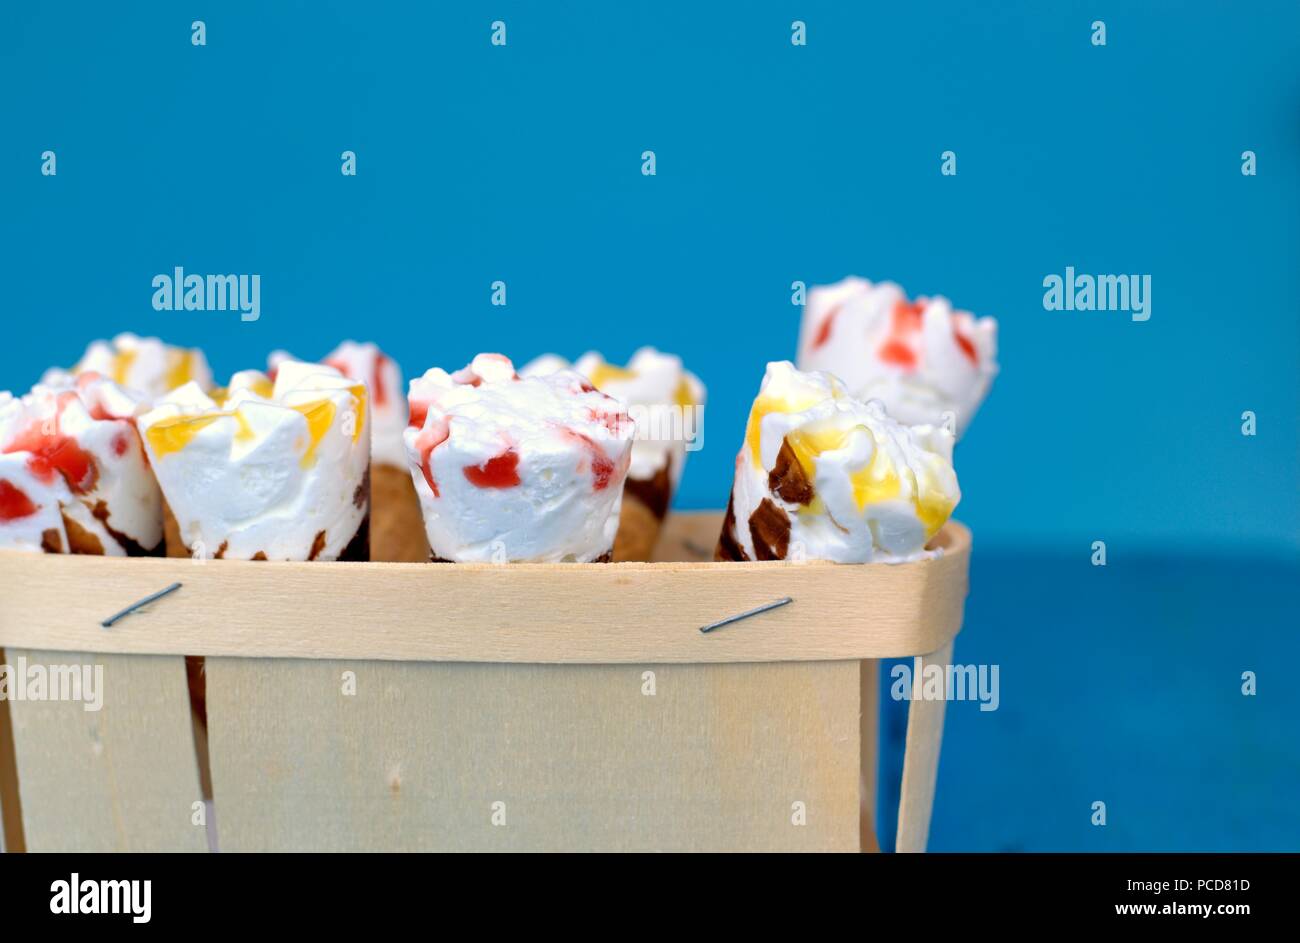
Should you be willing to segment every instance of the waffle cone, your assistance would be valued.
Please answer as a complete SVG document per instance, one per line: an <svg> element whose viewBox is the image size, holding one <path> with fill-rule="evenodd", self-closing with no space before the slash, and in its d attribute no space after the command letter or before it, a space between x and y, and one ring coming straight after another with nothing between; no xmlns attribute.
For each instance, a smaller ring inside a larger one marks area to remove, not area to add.
<svg viewBox="0 0 1300 943"><path fill-rule="evenodd" d="M377 464L372 467L371 482L371 559L375 561L396 562L424 562L429 559L430 551L419 500L409 471L389 465Z"/></svg>
<svg viewBox="0 0 1300 943"><path fill-rule="evenodd" d="M651 558L663 521L633 493L624 493L618 529L613 550L613 562L647 561Z"/></svg>

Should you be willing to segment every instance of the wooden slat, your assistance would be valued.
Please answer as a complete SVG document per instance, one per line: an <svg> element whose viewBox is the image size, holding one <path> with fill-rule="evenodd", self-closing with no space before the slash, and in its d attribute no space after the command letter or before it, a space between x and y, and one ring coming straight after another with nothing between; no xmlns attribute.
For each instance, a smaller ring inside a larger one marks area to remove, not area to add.
<svg viewBox="0 0 1300 943"><path fill-rule="evenodd" d="M859 733L861 765L860 770L860 843L863 851L880 851L876 832L878 744L879 708L879 679L880 669L878 660L860 661L860 714Z"/></svg>
<svg viewBox="0 0 1300 943"><path fill-rule="evenodd" d="M895 848L896 852L924 852L927 844L936 783L946 704L946 699L913 699L909 706ZM917 659L919 672L914 667L914 681L922 685L925 667L932 664L944 669L951 663L953 647L951 641L943 649Z"/></svg>
<svg viewBox="0 0 1300 943"><path fill-rule="evenodd" d="M207 666L210 746L220 848L224 851L507 850L857 850L859 845L859 666L858 662L717 665L555 666L227 659L215 658ZM356 671L356 696L341 694L343 671ZM493 825L493 803L505 802L505 826ZM655 696L642 694L646 670L655 672ZM806 825L791 824L796 801L806 808Z"/></svg>
<svg viewBox="0 0 1300 943"><path fill-rule="evenodd" d="M204 851L208 847L204 827L192 824L193 805L200 797L185 670L182 658L133 655L98 655L10 649L6 652L11 666L25 658L28 664L95 664L103 666L103 707L90 713L77 701L10 701L10 706L25 838L28 851Z"/></svg>
<svg viewBox="0 0 1300 943"><path fill-rule="evenodd" d="M823 563L672 563L489 565L362 563L273 563L39 555L0 553L0 645L78 651L235 656L482 662L633 664L848 660L903 656L937 650L959 631L965 595L971 535L963 526L951 522L938 539L945 556L913 564L840 566ZM698 627L787 595L794 603L705 636ZM180 589L105 630L98 625L107 615L174 582L184 583ZM701 518L700 531L711 532L716 519Z"/></svg>
<svg viewBox="0 0 1300 943"><path fill-rule="evenodd" d="M12 729L7 699L0 699L0 852L18 852L26 850L22 834L16 768L13 750ZM0 647L0 665L7 665L5 651Z"/></svg>

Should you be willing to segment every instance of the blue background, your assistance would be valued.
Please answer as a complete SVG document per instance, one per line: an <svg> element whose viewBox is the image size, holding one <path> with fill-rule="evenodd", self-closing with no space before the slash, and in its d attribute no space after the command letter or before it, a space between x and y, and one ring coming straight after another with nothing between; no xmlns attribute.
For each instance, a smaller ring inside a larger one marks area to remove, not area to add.
<svg viewBox="0 0 1300 943"><path fill-rule="evenodd" d="M409 378L432 364L455 368L486 348L523 361L545 351L624 358L644 342L680 353L710 388L705 450L691 456L678 507L721 507L748 405L768 359L793 357L800 310L790 304L790 282L826 283L852 273L899 281L911 294L941 294L1000 323L1002 376L957 452L963 518L977 534L973 589L958 659L1002 665L1002 709L951 706L931 846L941 848L1297 848L1296 627L1300 314L1300 3L752 3L708 9L689 3L494 3L5 4L0 14L0 252L6 298L0 388L25 389L47 365L73 363L88 340L126 329L204 348L219 378L262 362L273 347L318 357L342 338L373 339L399 360ZM151 278L180 264L190 272L262 275L262 319L243 324L235 313L153 312ZM1065 271L1151 274L1153 316L1044 311L1042 279ZM1106 569L1089 566L1090 543L1101 538L1110 550ZM1241 671L1260 672L1260 695L1240 696ZM1091 801L1110 807L1106 829L1087 824ZM508 46L489 45L491 20L507 21ZM493 280L508 282L508 307L489 304ZM808 22L808 46L788 42L794 18ZM357 152L358 176L340 175L340 152ZM43 150L57 152L58 176L39 175ZM958 176L940 175L940 153L957 152ZM1258 413L1258 436L1240 435L1242 411ZM189 43L194 18L206 20L208 46ZM656 151L658 176L641 176L642 150ZM1106 21L1107 46L1090 44L1092 20ZM1240 174L1245 149L1258 154L1258 176Z"/></svg>

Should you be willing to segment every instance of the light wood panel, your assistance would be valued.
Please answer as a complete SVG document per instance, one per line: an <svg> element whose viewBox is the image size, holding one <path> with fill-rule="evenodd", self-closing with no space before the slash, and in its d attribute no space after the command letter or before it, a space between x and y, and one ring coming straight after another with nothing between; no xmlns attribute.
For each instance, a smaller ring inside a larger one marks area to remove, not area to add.
<svg viewBox="0 0 1300 943"><path fill-rule="evenodd" d="M859 726L860 665L856 662L711 665L510 665L215 659L207 667L210 746L219 841L222 851L277 850L857 850L859 846ZM356 672L356 696L342 695L343 672ZM793 825L794 803L804 803L806 825ZM655 695L643 694L645 671L654 671ZM494 803L504 803L505 825L493 825Z"/></svg>
<svg viewBox="0 0 1300 943"><path fill-rule="evenodd" d="M0 646L122 653L514 663L696 663L840 660L905 656L939 649L961 628L971 537L963 526L951 522L937 540L946 553L937 559L903 565L838 565L823 563L673 563L482 565L363 563L279 563L41 555L0 553ZM698 627L786 596L795 602L706 635ZM184 585L104 631L100 620L175 581ZM696 521L701 533L713 530L711 517Z"/></svg>
<svg viewBox="0 0 1300 943"><path fill-rule="evenodd" d="M880 669L878 660L860 661L860 716L859 731L860 753L860 843L863 851L879 852L878 838L876 834L876 815L878 796L877 778L879 727L879 679Z"/></svg>
<svg viewBox="0 0 1300 943"><path fill-rule="evenodd" d="M962 616L971 544L966 528L951 522L939 537L943 558L904 566L708 562L721 520L715 513L670 516L651 564L488 566L405 564L302 564L43 556L0 552L0 646L44 663L91 659L105 666L107 706L97 715L70 703L10 704L27 845L34 850L204 850L207 837L190 817L200 795L182 654L208 655L208 701L217 829L222 850L502 849L874 850L877 659L929 651L946 662ZM918 701L910 712L898 849L924 850L945 705ZM794 603L703 636L697 627L787 595ZM184 587L104 630L100 620L173 581ZM339 691L348 669L358 675L355 697ZM655 672L656 695L641 694L644 671ZM504 802L505 826L492 825L494 802ZM796 802L805 803L806 825L791 824Z"/></svg>
<svg viewBox="0 0 1300 943"><path fill-rule="evenodd" d="M18 797L17 774L13 751L12 730L7 699L0 699L0 852L19 852L26 849L22 836L21 821ZM0 647L0 665L7 665L5 651Z"/></svg>
<svg viewBox="0 0 1300 943"><path fill-rule="evenodd" d="M45 665L91 664L103 666L102 709L91 713L80 701L13 701L9 702L25 839L28 851L206 851L205 827L192 824L193 805L200 797L185 667L181 657L77 654L49 651L8 649L9 664Z"/></svg>
<svg viewBox="0 0 1300 943"><path fill-rule="evenodd" d="M923 684L925 668L933 664L945 671L944 697L936 700L912 699L909 705L895 847L896 852L924 852L926 848L933 804L946 707L947 687L946 667L951 664L953 648L951 641L943 649L917 659L914 668L914 681L918 686Z"/></svg>

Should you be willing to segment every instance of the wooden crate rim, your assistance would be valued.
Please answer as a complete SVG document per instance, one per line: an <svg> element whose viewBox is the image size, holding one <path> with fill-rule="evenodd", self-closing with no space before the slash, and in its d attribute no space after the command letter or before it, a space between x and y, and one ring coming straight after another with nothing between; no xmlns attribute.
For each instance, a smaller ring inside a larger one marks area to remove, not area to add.
<svg viewBox="0 0 1300 943"><path fill-rule="evenodd" d="M727 563L676 561L610 564L475 564L247 562L69 556L0 552L0 647L85 652L222 656L526 663L682 663L838 660L923 655L940 649L960 631L971 547L970 530L952 520L934 541L945 553L934 559L898 565L765 562ZM786 596L795 602L705 635L698 627ZM101 620L175 581L183 588L104 629ZM717 534L718 513L673 514L679 533Z"/></svg>

